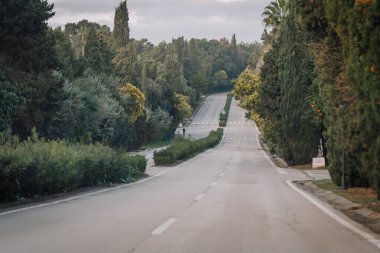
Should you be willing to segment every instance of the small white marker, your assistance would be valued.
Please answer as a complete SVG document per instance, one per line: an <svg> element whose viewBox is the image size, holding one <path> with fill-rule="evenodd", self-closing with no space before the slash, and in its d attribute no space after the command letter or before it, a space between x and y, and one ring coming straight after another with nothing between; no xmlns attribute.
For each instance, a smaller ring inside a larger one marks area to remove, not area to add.
<svg viewBox="0 0 380 253"><path fill-rule="evenodd" d="M201 194L199 195L194 199L197 201L199 201L204 198L205 194Z"/></svg>
<svg viewBox="0 0 380 253"><path fill-rule="evenodd" d="M172 225L178 220L174 218L172 218L170 219L163 224L157 228L152 232L152 235L160 235Z"/></svg>
<svg viewBox="0 0 380 253"><path fill-rule="evenodd" d="M225 174L226 173L221 173L220 175L222 178Z"/></svg>
<svg viewBox="0 0 380 253"><path fill-rule="evenodd" d="M215 182L210 186L214 187L219 183Z"/></svg>

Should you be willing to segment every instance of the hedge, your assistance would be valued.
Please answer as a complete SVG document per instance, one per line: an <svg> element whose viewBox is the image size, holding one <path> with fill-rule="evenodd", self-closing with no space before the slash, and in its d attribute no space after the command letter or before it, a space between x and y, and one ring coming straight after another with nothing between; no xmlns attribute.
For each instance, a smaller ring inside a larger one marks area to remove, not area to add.
<svg viewBox="0 0 380 253"><path fill-rule="evenodd" d="M228 93L227 96L226 103L224 108L224 112L221 112L219 118L219 126L221 127L225 127L227 124L227 122L231 105L233 95L232 93Z"/></svg>
<svg viewBox="0 0 380 253"><path fill-rule="evenodd" d="M13 141L9 141L0 146L0 202L7 202L43 196L45 195L72 191L79 188L86 187L122 183L133 181L144 174L147 163L145 157L141 156L129 156L122 152L100 145L69 144L64 141L45 141L43 140L19 142L16 137Z"/></svg>
<svg viewBox="0 0 380 253"><path fill-rule="evenodd" d="M179 135L174 141L174 143L167 148L163 150L159 151L155 151L153 159L154 159L155 165L168 165L172 164L176 161L186 159L209 148L216 146L221 140L223 136L223 128L219 128L215 131L211 131L207 137L197 140L187 139Z"/></svg>

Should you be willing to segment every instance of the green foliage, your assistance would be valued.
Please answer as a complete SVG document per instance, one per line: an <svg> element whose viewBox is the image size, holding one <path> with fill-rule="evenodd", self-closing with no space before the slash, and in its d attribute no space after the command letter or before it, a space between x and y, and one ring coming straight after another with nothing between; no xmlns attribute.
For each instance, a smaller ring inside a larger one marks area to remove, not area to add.
<svg viewBox="0 0 380 253"><path fill-rule="evenodd" d="M265 17L263 21L266 26L269 27L273 27L274 30L277 30L280 26L284 19L286 18L287 14L287 1L285 0L277 0L272 2L267 6L266 6L264 11L261 15Z"/></svg>
<svg viewBox="0 0 380 253"><path fill-rule="evenodd" d="M281 99L281 89L278 80L278 61L280 45L278 41L273 41L272 48L267 54L264 55L264 63L260 71L261 82L258 91L260 99L260 104L258 105L257 112L261 121L257 121L266 143L270 149L271 152L279 154L279 147L284 146L284 140L281 136L281 115L279 110Z"/></svg>
<svg viewBox="0 0 380 253"><path fill-rule="evenodd" d="M19 142L15 137L0 146L0 202L27 199L54 193L67 192L83 187L121 183L129 182L135 180L144 174L146 166L146 161L144 157L140 156L129 156L122 152L112 150L111 148L99 145L91 145L69 144L64 141L46 141L39 139L35 133L34 137L24 142Z"/></svg>
<svg viewBox="0 0 380 253"><path fill-rule="evenodd" d="M236 98L240 100L240 104L244 109L248 110L248 118L255 120L260 126L260 119L257 113L257 108L260 102L258 91L260 83L260 77L253 72L247 68L246 70L242 72L234 82L233 94Z"/></svg>
<svg viewBox="0 0 380 253"><path fill-rule="evenodd" d="M271 150L286 160L290 164L302 164L310 162L313 156L316 155L318 143L321 136L321 122L311 105L316 106L316 102L319 98L317 84L315 80L314 65L307 46L311 42L311 38L306 35L296 26L295 17L295 4L291 1L286 4L283 0L282 4L281 17L276 21L281 27L281 31L274 38L272 49L264 56L264 64L261 68L261 80L248 70L242 73L236 81L234 89L235 96L241 99L241 105L248 110L248 116L256 121L264 136ZM266 10L280 11L280 3L273 2Z"/></svg>
<svg viewBox="0 0 380 253"><path fill-rule="evenodd" d="M132 138L131 134L133 126L128 121L128 114L117 94L113 94L112 89L108 88L112 80L101 78L81 78L74 81L75 82L66 81L63 89L65 98L62 102L56 116L53 121L49 126L48 137L53 138L64 138L73 141L78 141L86 143L98 142L116 147L129 147L132 142Z"/></svg>
<svg viewBox="0 0 380 253"><path fill-rule="evenodd" d="M18 92L20 99L16 105L16 110L12 116L12 132L19 135L23 138L27 137L33 127L37 127L45 136L47 132L48 127L52 120L56 116L56 112L59 108L63 96L62 91L62 87L64 84L63 78L55 72L50 72L32 73L34 74L16 70L13 72L18 74L17 76L7 77L15 86L14 87Z"/></svg>
<svg viewBox="0 0 380 253"><path fill-rule="evenodd" d="M84 48L84 62L86 71L91 71L99 74L102 73L109 73L112 68L111 64L112 60L112 53L106 42L97 34L96 28L91 27L88 34L87 41ZM90 70L86 69L89 68Z"/></svg>
<svg viewBox="0 0 380 253"><path fill-rule="evenodd" d="M110 29L106 26L100 26L99 24L90 22L87 20L83 20L77 23L66 23L64 33L67 40L71 41L71 47L76 58L80 60L84 60L81 58L85 57L85 50L87 43L93 43L96 45L100 45L102 51L98 54L104 54L104 46L105 48L104 42L107 46L107 51L111 44L111 33ZM91 35L92 38L96 37L95 40L95 43L90 41L93 39L88 40L92 29L96 32ZM90 50L93 46L90 45ZM93 52L94 55L97 52Z"/></svg>
<svg viewBox="0 0 380 253"><path fill-rule="evenodd" d="M169 113L163 110L159 107L159 108L153 111L148 111L147 120L149 135L149 140L154 141L159 141L163 140L166 135L171 128L170 127L172 123L172 119L173 117L169 115Z"/></svg>
<svg viewBox="0 0 380 253"><path fill-rule="evenodd" d="M190 104L190 100L189 97L183 95L178 93L175 93L175 102L174 107L175 111L175 115L180 121L191 116L193 110Z"/></svg>
<svg viewBox="0 0 380 253"><path fill-rule="evenodd" d="M19 96L14 83L5 79L4 77L0 76L0 132L11 128L12 118L12 116L15 112L17 103L23 99Z"/></svg>
<svg viewBox="0 0 380 253"><path fill-rule="evenodd" d="M369 99L362 96L367 92L356 93L354 87L363 87L363 80L355 81L349 76L358 77L362 74L367 75L370 71L363 62L363 56L370 47L365 45L360 55L354 55L360 47L356 42L368 43L371 39L359 36L349 30L355 27L360 30L360 33L364 31L362 25L368 23L357 20L363 18L362 13L350 13L347 3L329 2L319 0L310 5L297 0L297 18L298 24L303 30L312 35L316 42L310 48L314 59L321 99L321 114L326 130L324 134L327 144L328 169L334 182L339 185L341 181L342 171L342 163L344 158L345 176L346 186L367 186L371 175L370 171L373 167L369 168L363 165L360 157L366 153L363 143L367 143L360 137L364 135L370 136L371 140L376 140L376 129L366 129L370 124L366 123L364 128L359 122L369 110L360 107L362 97L365 101L364 105L368 103ZM373 158L366 156L363 163L374 162ZM357 64L354 68L350 62L349 58ZM348 56L343 53L352 50ZM375 94L373 89L368 94ZM371 35L374 29L370 28ZM349 34L355 37L350 38ZM355 7L351 6L353 11Z"/></svg>
<svg viewBox="0 0 380 253"><path fill-rule="evenodd" d="M53 5L48 4L47 1L1 1L0 8L0 60L2 95L2 102L4 117L1 129L2 128L11 126L13 132L25 137L30 131L35 126L44 131L56 109L60 99L60 89L63 84L62 80L57 80L52 73L52 69L58 68L58 63L54 48L54 38L47 25L47 20L55 14L52 11Z"/></svg>
<svg viewBox="0 0 380 253"><path fill-rule="evenodd" d="M122 1L116 9L115 11L113 36L115 45L117 48L126 47L130 39L129 37L129 33L130 31L128 21L129 23L129 15L127 5L127 1Z"/></svg>
<svg viewBox="0 0 380 253"><path fill-rule="evenodd" d="M163 150L154 152L154 161L156 165L167 165L172 164L179 160L187 159L193 156L198 153L202 152L207 149L216 146L221 140L223 136L223 128L219 128L215 131L211 131L207 137L197 140L193 140L184 138L180 136L175 139L173 143L167 148Z"/></svg>
<svg viewBox="0 0 380 253"><path fill-rule="evenodd" d="M53 8L53 4L41 0L25 1L3 0L0 5L0 63L4 62L5 65L9 65L16 69L32 72L32 71L39 72L48 70L55 67L57 64L53 48L53 41L48 29L47 20L54 15Z"/></svg>
<svg viewBox="0 0 380 253"><path fill-rule="evenodd" d="M130 116L130 121L135 122L140 117L144 115L145 111L145 106L144 108L145 100L145 96L139 89L132 85L132 84L129 83L124 86L120 88L121 97L125 99L128 106L127 109Z"/></svg>
<svg viewBox="0 0 380 253"><path fill-rule="evenodd" d="M139 79L138 75L139 75L136 57L134 51L133 44L131 41L126 47L122 47L117 50L117 53L115 57L112 61L115 66L115 72L116 76L120 79L120 83L131 83L135 85L139 85Z"/></svg>
<svg viewBox="0 0 380 253"><path fill-rule="evenodd" d="M306 45L310 40L296 26L294 19L294 9L293 4L290 4L290 12L285 21L283 31L280 35L279 42L281 45L279 52L278 67L278 79L281 91L281 101L279 106L279 110L281 115L282 136L285 140L285 146L281 147L281 156L290 164L301 164L310 162L312 158L317 152L317 147L321 134L318 126L314 121L314 116L309 103L305 103L312 95L314 74L313 70L314 66Z"/></svg>
<svg viewBox="0 0 380 253"><path fill-rule="evenodd" d="M357 1L353 2L339 1L330 2L324 1L326 16L327 20L337 36L341 45L341 53L344 66L344 75L346 90L342 90L343 96L342 110L352 118L345 118L341 129L348 129L350 135L343 144L342 151L354 161L359 173L368 175L370 183L380 195L380 164L379 160L380 154L380 139L378 132L380 121L380 87L379 89L380 75L379 69L380 63L380 51L379 47L380 39L380 30L379 26L380 10L380 3L377 1Z"/></svg>
<svg viewBox="0 0 380 253"><path fill-rule="evenodd" d="M61 29L60 26L52 31L52 36L54 37L55 43L54 47L57 57L59 64L59 70L62 74L64 76L70 79L72 79L80 73L81 67L78 60L75 56L74 52L71 47L71 43L70 40Z"/></svg>

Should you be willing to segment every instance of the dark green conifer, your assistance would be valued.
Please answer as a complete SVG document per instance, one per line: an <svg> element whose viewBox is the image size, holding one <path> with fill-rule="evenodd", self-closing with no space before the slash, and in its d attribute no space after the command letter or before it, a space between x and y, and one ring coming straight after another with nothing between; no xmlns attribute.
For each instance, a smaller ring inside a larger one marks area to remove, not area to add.
<svg viewBox="0 0 380 253"><path fill-rule="evenodd" d="M129 23L129 14L127 6L127 1L122 1L116 9L115 12L114 23L114 27L113 34L115 46L118 48L122 47L126 47L130 39L130 31L128 21Z"/></svg>

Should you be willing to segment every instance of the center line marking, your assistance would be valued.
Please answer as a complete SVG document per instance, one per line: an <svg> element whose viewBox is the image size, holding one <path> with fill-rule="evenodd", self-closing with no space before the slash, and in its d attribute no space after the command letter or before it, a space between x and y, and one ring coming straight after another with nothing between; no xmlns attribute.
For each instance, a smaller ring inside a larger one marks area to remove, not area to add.
<svg viewBox="0 0 380 253"><path fill-rule="evenodd" d="M172 218L170 219L163 224L157 228L152 232L152 235L160 235L172 225L178 220L176 218Z"/></svg>
<svg viewBox="0 0 380 253"><path fill-rule="evenodd" d="M202 194L198 195L195 199L196 201L200 201L202 199L204 199L202 198L206 195L205 194Z"/></svg>

